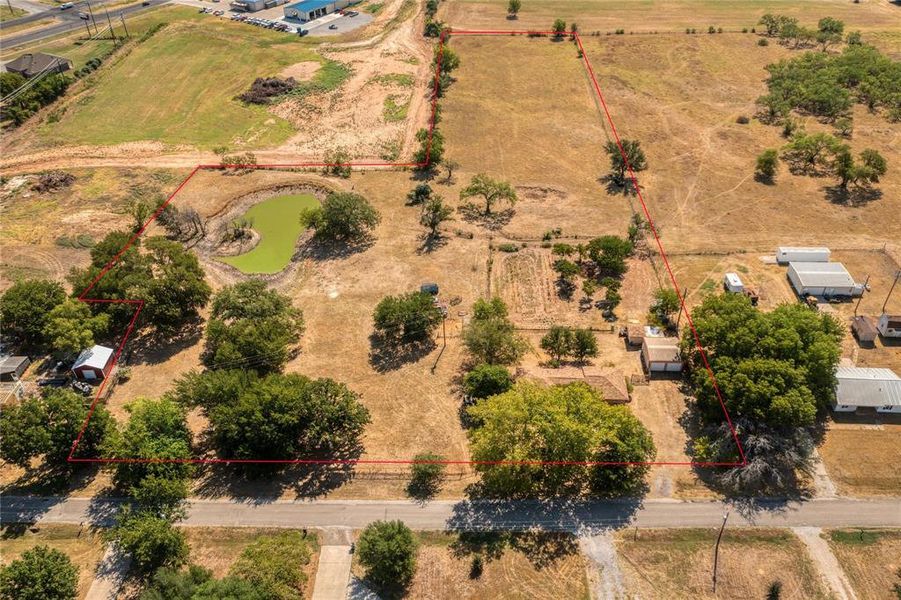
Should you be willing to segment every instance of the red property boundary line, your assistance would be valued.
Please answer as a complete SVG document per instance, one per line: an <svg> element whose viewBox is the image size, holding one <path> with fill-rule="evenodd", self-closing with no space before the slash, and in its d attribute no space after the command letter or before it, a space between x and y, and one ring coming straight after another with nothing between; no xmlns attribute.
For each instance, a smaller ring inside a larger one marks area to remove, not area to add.
<svg viewBox="0 0 901 600"><path fill-rule="evenodd" d="M267 460L208 458L174 459L115 458L77 458L73 457L108 381L103 380L91 405L87 416L67 458L67 462L112 464L123 463L253 464L308 464L313 465L336 464L348 465L365 464L391 465L430 464L464 465L549 466L669 466L730 467L747 466L747 460L716 379L685 303L684 295L677 282L655 225L642 194L637 178L626 155L597 78L589 61L578 33L564 34L576 43L589 78L600 102L614 139L626 164L629 175L672 284L678 296L682 313L685 317L706 370L713 386L741 460L737 462L659 461L483 461L451 460L429 461L377 459L271 459ZM121 257L138 239L195 175L202 170L349 167L387 168L424 167L430 163L431 149L443 52L449 36L485 36L506 35L553 36L555 32L519 30L452 30L443 32L440 38L433 84L425 161L418 163L360 162L340 163L307 162L303 163L252 165L197 165L166 200L131 237L115 256L105 265L77 299L86 303L135 304L135 311L116 350L111 364L115 366L144 306L144 300L93 299L86 296L107 272L115 266Z"/></svg>

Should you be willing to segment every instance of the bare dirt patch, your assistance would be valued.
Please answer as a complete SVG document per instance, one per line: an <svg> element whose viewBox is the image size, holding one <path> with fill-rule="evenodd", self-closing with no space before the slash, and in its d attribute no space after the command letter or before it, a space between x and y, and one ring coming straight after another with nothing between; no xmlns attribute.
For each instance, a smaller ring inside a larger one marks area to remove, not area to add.
<svg viewBox="0 0 901 600"><path fill-rule="evenodd" d="M304 61L290 66L281 71L279 76L285 78L291 77L297 80L303 81L311 79L321 67L320 63L316 61Z"/></svg>

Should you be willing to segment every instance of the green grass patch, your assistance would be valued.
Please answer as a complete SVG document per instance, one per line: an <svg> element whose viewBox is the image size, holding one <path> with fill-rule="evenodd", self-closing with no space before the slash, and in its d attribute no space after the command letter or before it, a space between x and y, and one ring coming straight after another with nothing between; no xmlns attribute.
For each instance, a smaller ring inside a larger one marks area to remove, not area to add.
<svg viewBox="0 0 901 600"><path fill-rule="evenodd" d="M414 84L414 78L411 74L392 73L375 76L369 81L375 83L388 86L391 85L395 85L403 87L412 87Z"/></svg>
<svg viewBox="0 0 901 600"><path fill-rule="evenodd" d="M310 81L302 82L298 82L297 87L288 94L294 96L304 97L312 93L325 93L336 89L345 82L352 72L352 69L346 64L331 60L327 60L316 73Z"/></svg>
<svg viewBox="0 0 901 600"><path fill-rule="evenodd" d="M375 2L377 3L372 3L364 6L362 10L373 15L376 15L382 11L384 7L384 3L380 2Z"/></svg>
<svg viewBox="0 0 901 600"><path fill-rule="evenodd" d="M246 105L235 98L258 77L274 75L295 62L323 60L300 39L224 21L207 19L202 22L187 20L172 24L137 46L124 58L98 72L89 87L56 123L47 123L41 129L41 135L47 143L103 145L145 140L176 144L190 144L204 148L223 145L241 149L275 145L287 139L293 132L293 127L285 120L271 114L263 107ZM312 82L319 89L327 89L346 76L343 65L326 63Z"/></svg>
<svg viewBox="0 0 901 600"><path fill-rule="evenodd" d="M260 241L252 250L237 256L218 258L223 262L231 265L247 274L270 274L279 272L290 263L298 237L304 228L300 219L301 213L306 209L317 207L320 202L310 194L295 194L275 197L256 204L242 216L252 222L252 227L260 236Z"/></svg>
<svg viewBox="0 0 901 600"><path fill-rule="evenodd" d="M400 96L391 95L384 99L383 117L386 122L395 122L402 121L406 119L409 106L409 99L405 102L401 104L396 103Z"/></svg>
<svg viewBox="0 0 901 600"><path fill-rule="evenodd" d="M860 529L858 530L847 529L843 530L833 530L828 533L832 542L850 545L865 546L874 544L878 542L884 537L886 532L880 531Z"/></svg>

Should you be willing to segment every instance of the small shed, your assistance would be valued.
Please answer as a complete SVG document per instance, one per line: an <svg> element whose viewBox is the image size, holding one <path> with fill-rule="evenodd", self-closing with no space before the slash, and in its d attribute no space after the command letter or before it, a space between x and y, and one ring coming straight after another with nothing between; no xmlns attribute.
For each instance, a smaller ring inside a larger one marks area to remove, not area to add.
<svg viewBox="0 0 901 600"><path fill-rule="evenodd" d="M96 345L91 348L83 350L71 368L72 373L78 378L86 381L101 380L108 376L112 366L114 350L104 346Z"/></svg>
<svg viewBox="0 0 901 600"><path fill-rule="evenodd" d="M742 293L744 290L744 285L738 274L734 272L726 272L724 278L724 289L729 292L734 293Z"/></svg>
<svg viewBox="0 0 901 600"><path fill-rule="evenodd" d="M642 360L644 368L650 373L659 372L682 372L683 365L678 337L645 337L642 344Z"/></svg>
<svg viewBox="0 0 901 600"><path fill-rule="evenodd" d="M876 327L879 333L886 338L901 338L901 315L890 315L884 312L880 317Z"/></svg>
<svg viewBox="0 0 901 600"><path fill-rule="evenodd" d="M878 335L878 331L872 319L865 316L857 316L852 319L851 329L854 335L860 343L874 343Z"/></svg>
<svg viewBox="0 0 901 600"><path fill-rule="evenodd" d="M5 356L0 358L0 381L5 382L11 382L19 380L30 364L30 359L26 356Z"/></svg>
<svg viewBox="0 0 901 600"><path fill-rule="evenodd" d="M839 412L853 412L860 408L875 408L877 412L901 414L901 378L890 369L882 368L867 368L843 366L838 366L836 372L836 395L832 410Z"/></svg>
<svg viewBox="0 0 901 600"><path fill-rule="evenodd" d="M825 247L778 247L776 253L776 259L779 264L786 264L792 262L829 262L831 254L830 249Z"/></svg>
<svg viewBox="0 0 901 600"><path fill-rule="evenodd" d="M626 331L626 339L629 346L637 347L641 346L645 336L643 327L639 325L628 325Z"/></svg>
<svg viewBox="0 0 901 600"><path fill-rule="evenodd" d="M788 278L796 292L800 297L809 296L830 298L834 297L847 297L858 296L863 293L863 284L857 284L842 263L832 262L790 262L787 274Z"/></svg>

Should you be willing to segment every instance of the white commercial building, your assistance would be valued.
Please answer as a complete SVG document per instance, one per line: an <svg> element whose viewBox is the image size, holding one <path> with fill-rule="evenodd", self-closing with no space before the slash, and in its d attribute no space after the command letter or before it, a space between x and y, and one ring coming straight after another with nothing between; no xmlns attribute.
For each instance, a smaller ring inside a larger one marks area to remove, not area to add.
<svg viewBox="0 0 901 600"><path fill-rule="evenodd" d="M890 369L879 368L844 367L839 365L836 372L837 381L835 402L833 409L839 412L852 412L861 407L875 408L877 412L901 414L901 378Z"/></svg>
<svg viewBox="0 0 901 600"><path fill-rule="evenodd" d="M787 275L792 285L799 296L832 297L845 297L858 296L863 293L863 284L857 284L842 263L828 262L790 262Z"/></svg>
<svg viewBox="0 0 901 600"><path fill-rule="evenodd" d="M778 263L785 264L792 262L829 262L831 253L829 248L823 247L778 247L776 253L776 258Z"/></svg>

